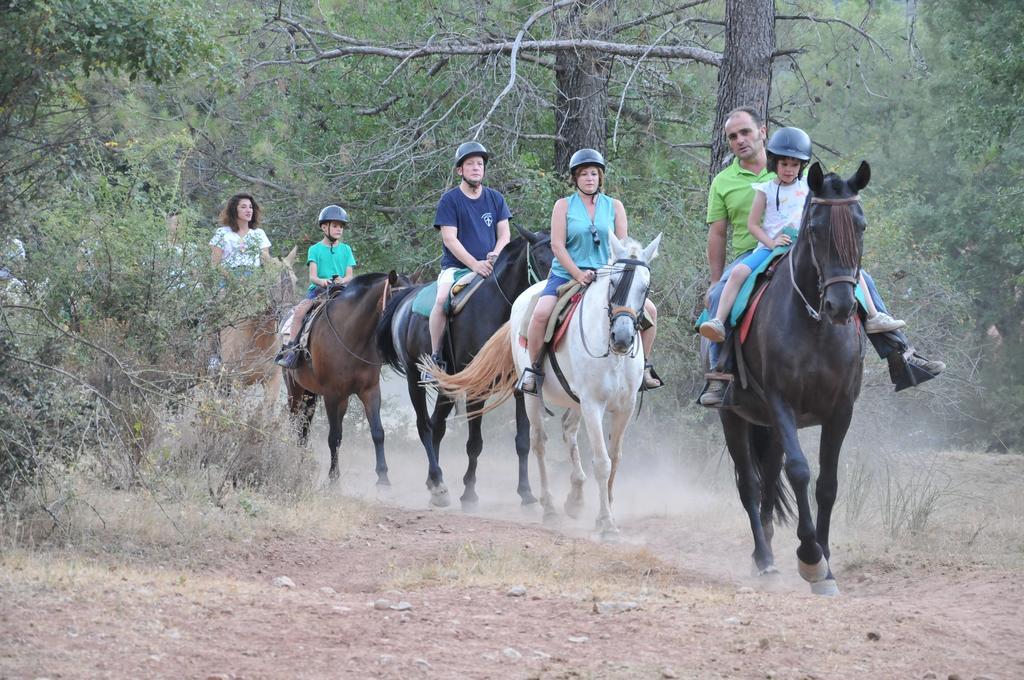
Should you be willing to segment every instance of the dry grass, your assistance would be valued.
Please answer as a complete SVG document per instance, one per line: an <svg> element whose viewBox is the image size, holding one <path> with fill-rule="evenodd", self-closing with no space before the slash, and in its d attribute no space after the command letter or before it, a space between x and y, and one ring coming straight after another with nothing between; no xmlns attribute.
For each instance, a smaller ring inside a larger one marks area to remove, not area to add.
<svg viewBox="0 0 1024 680"><path fill-rule="evenodd" d="M391 587L398 589L409 589L442 583L468 587L504 588L518 584L548 592L566 592L601 599L629 594L639 597L649 589L667 587L675 570L646 550L640 549L614 549L581 540L554 537L538 537L527 544L489 541L468 541L460 544L456 549L437 555L436 559L417 566L393 571L389 580Z"/></svg>

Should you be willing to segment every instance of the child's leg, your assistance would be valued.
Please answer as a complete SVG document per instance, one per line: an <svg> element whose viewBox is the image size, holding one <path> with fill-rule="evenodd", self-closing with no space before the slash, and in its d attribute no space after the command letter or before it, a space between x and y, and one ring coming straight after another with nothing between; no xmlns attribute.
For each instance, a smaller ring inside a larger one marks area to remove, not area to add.
<svg viewBox="0 0 1024 680"><path fill-rule="evenodd" d="M859 284L864 296L866 309L868 318L876 316L878 312L878 310L874 303L869 289L864 279L863 273L859 273Z"/></svg>
<svg viewBox="0 0 1024 680"><path fill-rule="evenodd" d="M298 341L298 334L301 330L303 321L305 316L312 305L313 301L307 298L302 300L295 308L293 319L288 334L291 341Z"/></svg>
<svg viewBox="0 0 1024 680"><path fill-rule="evenodd" d="M720 322L725 323L729 316L738 294L744 282L751 273L751 268L742 263L735 266L728 279L721 296L716 317Z"/></svg>

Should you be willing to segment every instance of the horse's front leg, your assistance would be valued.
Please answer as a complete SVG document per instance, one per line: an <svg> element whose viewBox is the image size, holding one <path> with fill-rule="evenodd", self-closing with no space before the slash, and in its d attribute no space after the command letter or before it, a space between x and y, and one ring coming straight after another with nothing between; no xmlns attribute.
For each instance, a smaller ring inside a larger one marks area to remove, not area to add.
<svg viewBox="0 0 1024 680"><path fill-rule="evenodd" d="M418 372L415 365L406 366L407 376L407 384L411 401L417 416L416 420L418 434L428 458L428 476L426 485L431 495L430 504L439 507L447 507L450 503L450 498L433 442L432 426L427 404L425 388L418 384Z"/></svg>
<svg viewBox="0 0 1024 680"><path fill-rule="evenodd" d="M570 491L564 505L565 513L574 519L578 518L584 504L584 498L583 487L586 480L586 475L583 469L578 444L578 433L581 422L581 412L577 409L567 409L562 417L563 439L569 448L569 456L572 467Z"/></svg>
<svg viewBox="0 0 1024 680"><path fill-rule="evenodd" d="M361 392L359 396L364 408L364 412L368 422L375 451L376 464L375 469L377 476L377 487L384 487L390 486L384 448L385 433L380 416L381 397L379 384Z"/></svg>
<svg viewBox="0 0 1024 680"><path fill-rule="evenodd" d="M628 408L622 407L612 413L609 437L609 454L611 462L611 466L608 484L609 504L613 503L614 497L613 487L616 474L622 455L625 435L635 402L631 401Z"/></svg>
<svg viewBox="0 0 1024 680"><path fill-rule="evenodd" d="M829 572L828 563L819 545L809 503L809 485L811 473L809 464L799 442L795 418L792 407L777 395L770 395L769 400L774 428L785 455L784 468L794 494L798 509L797 533L800 543L797 549L798 569L801 577L812 584L824 580Z"/></svg>
<svg viewBox="0 0 1024 680"><path fill-rule="evenodd" d="M482 416L474 415L469 418L468 425L468 437L466 446L467 458L467 469L463 478L464 486L464 492L461 499L463 510L468 512L477 509L479 499L475 490L478 459L482 451L483 444L481 431L482 427ZM484 402L479 401L466 404L467 413L474 413L484 406Z"/></svg>
<svg viewBox="0 0 1024 680"><path fill-rule="evenodd" d="M816 528L817 534L817 542L822 549L825 560L830 560L829 538L831 515L837 495L838 485L838 465L841 448L852 418L852 404L833 412L832 418L823 424L821 430L819 461L820 469L816 485L816 498L818 509ZM839 590L830 566L826 578L818 583L812 583L812 591L817 594L838 595Z"/></svg>
<svg viewBox="0 0 1024 680"><path fill-rule="evenodd" d="M279 398L282 381L282 373L283 369L275 364L273 364L268 377L264 383L263 409L268 413L272 413Z"/></svg>
<svg viewBox="0 0 1024 680"><path fill-rule="evenodd" d="M728 409L721 409L719 413L728 450L733 461L736 474L736 482L741 502L748 516L754 542L753 560L756 573L762 575L776 572L773 555L760 512L763 488L756 469L757 461L753 456L750 424Z"/></svg>
<svg viewBox="0 0 1024 680"><path fill-rule="evenodd" d="M516 393L515 398L516 427L515 444L518 461L518 484L517 491L521 498L521 504L525 506L537 503L537 499L532 493L529 477L530 422L522 394Z"/></svg>
<svg viewBox="0 0 1024 680"><path fill-rule="evenodd" d="M586 425L588 436L593 454L593 470L599 493L599 511L596 523L596 528L603 539L614 539L618 534L618 529L615 524L610 508L609 485L612 464L608 452L605 440L602 420L605 409L604 404L583 399L581 405L582 417Z"/></svg>

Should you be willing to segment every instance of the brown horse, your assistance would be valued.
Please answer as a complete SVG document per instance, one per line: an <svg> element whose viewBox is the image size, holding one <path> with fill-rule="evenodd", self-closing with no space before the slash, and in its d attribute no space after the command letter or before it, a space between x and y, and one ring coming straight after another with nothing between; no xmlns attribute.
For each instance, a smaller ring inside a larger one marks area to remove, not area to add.
<svg viewBox="0 0 1024 680"><path fill-rule="evenodd" d="M279 330L281 320L294 304L296 276L292 268L298 251L294 248L284 259L271 259L268 273L273 282L269 291L270 306L262 314L241 319L224 328L219 332L220 352L224 373L236 385L246 386L260 384L264 387L264 407L268 409L273 407L278 398L281 382L281 369L273 361L281 342Z"/></svg>
<svg viewBox="0 0 1024 680"><path fill-rule="evenodd" d="M327 301L325 309L313 320L308 343L310 357L296 368L284 370L291 414L299 418L300 440L306 442L318 394L323 396L329 424L328 442L331 454L329 477L332 482L339 478L338 450L342 437L342 421L352 395L357 395L363 405L374 445L378 486L389 486L388 470L384 454L384 432L380 416L380 393L379 380L382 361L375 341L375 329L384 308L397 287L409 284L392 270L389 274L369 273L358 276L351 280L342 292Z"/></svg>

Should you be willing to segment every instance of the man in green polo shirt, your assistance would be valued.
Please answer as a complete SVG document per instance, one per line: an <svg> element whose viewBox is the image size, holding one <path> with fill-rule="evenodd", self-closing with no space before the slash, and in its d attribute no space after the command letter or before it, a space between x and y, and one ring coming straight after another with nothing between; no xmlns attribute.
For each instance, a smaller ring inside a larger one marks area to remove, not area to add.
<svg viewBox="0 0 1024 680"><path fill-rule="evenodd" d="M740 107L730 112L726 118L724 133L734 157L733 161L714 177L710 188L707 216L709 227L707 242L707 259L711 277L706 302L711 315L715 315L724 284L733 266L758 245L746 226L754 195L752 183L767 181L775 176L767 170L766 126L758 111L751 107ZM868 335L880 357L888 359L890 373L897 390L916 385L935 376L945 368L944 362L926 359L915 352L901 331ZM706 390L700 395L699 403L706 406L720 406L728 381L714 376L721 369L718 365L720 344L711 342L709 354L711 373ZM864 278L876 307L881 311L886 311L872 279L865 271ZM726 268L726 244L729 224L733 227L729 264Z"/></svg>

